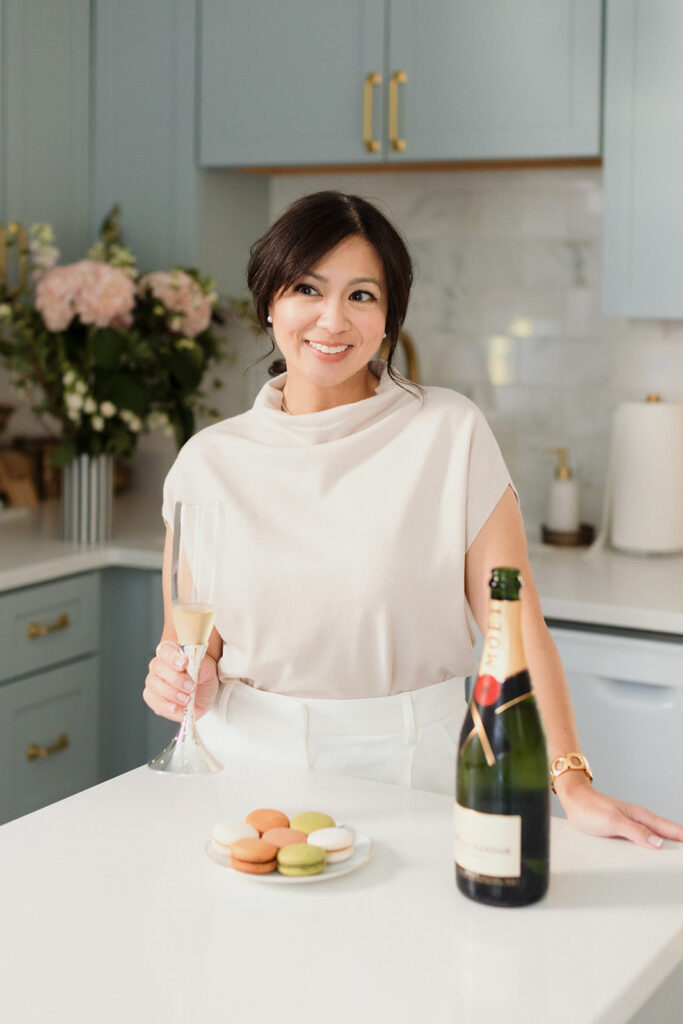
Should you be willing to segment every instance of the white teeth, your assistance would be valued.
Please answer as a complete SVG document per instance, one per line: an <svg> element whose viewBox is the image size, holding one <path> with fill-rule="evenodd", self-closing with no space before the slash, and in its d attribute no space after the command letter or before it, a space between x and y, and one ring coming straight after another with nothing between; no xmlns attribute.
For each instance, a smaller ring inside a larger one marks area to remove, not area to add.
<svg viewBox="0 0 683 1024"><path fill-rule="evenodd" d="M308 344L315 349L325 354L336 354L346 350L350 346L346 345L334 346L335 347L314 343L309 341Z"/></svg>

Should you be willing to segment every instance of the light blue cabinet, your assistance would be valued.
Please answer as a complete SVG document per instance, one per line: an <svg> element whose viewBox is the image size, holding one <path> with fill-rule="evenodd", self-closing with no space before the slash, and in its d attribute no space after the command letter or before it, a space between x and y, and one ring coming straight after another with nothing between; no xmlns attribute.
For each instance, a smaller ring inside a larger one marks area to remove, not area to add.
<svg viewBox="0 0 683 1024"><path fill-rule="evenodd" d="M0 0L0 221L20 220L27 226L43 220L53 225L64 262L82 257L88 241L90 52L89 48L90 0Z"/></svg>
<svg viewBox="0 0 683 1024"><path fill-rule="evenodd" d="M167 744L177 728L174 724L157 717L143 702L142 693L149 663L161 635L163 620L163 607L160 572L140 569L112 568L102 572L102 661L99 723L99 772L101 780L110 778L141 765Z"/></svg>
<svg viewBox="0 0 683 1024"><path fill-rule="evenodd" d="M607 7L604 155L603 309L605 313L631 317L683 318L683 3L677 0L610 0Z"/></svg>
<svg viewBox="0 0 683 1024"><path fill-rule="evenodd" d="M384 0L351 0L338 4L323 4L316 0L201 0L201 42L200 159L203 167L316 163L377 162L382 154L369 151L363 140L363 107L367 76L382 74L384 45ZM368 138L380 138L383 121L383 89L368 82L370 113Z"/></svg>
<svg viewBox="0 0 683 1024"><path fill-rule="evenodd" d="M601 29L602 13L600 0L516 0L465 0L419 3L414 0L390 0L388 67L390 86L397 94L398 124L396 134L405 145L398 149L391 140L387 156L392 161L497 159L597 156L600 148ZM392 84L400 71L404 82Z"/></svg>
<svg viewBox="0 0 683 1024"><path fill-rule="evenodd" d="M264 166L594 156L600 153L600 115L602 8L601 0L518 0L421 0L362 0L342 5L322 5L312 0L238 0L200 0L200 161L203 166Z"/></svg>
<svg viewBox="0 0 683 1024"><path fill-rule="evenodd" d="M4 654L0 666L0 823L22 815L98 782L97 768L100 623L100 574L88 573L49 583L17 589L0 596L0 648Z"/></svg>

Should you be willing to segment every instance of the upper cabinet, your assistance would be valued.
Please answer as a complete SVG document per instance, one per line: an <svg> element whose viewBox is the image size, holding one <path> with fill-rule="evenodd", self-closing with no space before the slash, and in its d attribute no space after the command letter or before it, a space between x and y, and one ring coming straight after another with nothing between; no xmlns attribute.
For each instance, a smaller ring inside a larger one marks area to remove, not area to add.
<svg viewBox="0 0 683 1024"><path fill-rule="evenodd" d="M22 221L27 228L36 221L51 222L64 260L79 258L89 240L88 223L90 84L90 0L51 0L50 4L19 0L0 0L0 222Z"/></svg>
<svg viewBox="0 0 683 1024"><path fill-rule="evenodd" d="M200 161L203 166L266 166L385 163L594 156L600 153L601 53L602 7L600 0L479 0L362 0L326 6L314 0L200 0Z"/></svg>
<svg viewBox="0 0 683 1024"><path fill-rule="evenodd" d="M683 3L666 0L609 0L607 13L604 169L603 308L605 313L633 317L682 318L683 314Z"/></svg>

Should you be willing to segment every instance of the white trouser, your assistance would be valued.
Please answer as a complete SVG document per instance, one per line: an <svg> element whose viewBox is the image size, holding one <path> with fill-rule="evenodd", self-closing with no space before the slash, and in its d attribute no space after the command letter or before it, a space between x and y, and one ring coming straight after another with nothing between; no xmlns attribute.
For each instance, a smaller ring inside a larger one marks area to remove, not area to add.
<svg viewBox="0 0 683 1024"><path fill-rule="evenodd" d="M247 753L287 764L330 771L452 795L454 791L455 768L457 744L466 709L463 677L455 677L418 690L380 698L354 699L305 699L262 691L235 679L222 683L214 706L199 722L200 733L211 751L219 758L230 753Z"/></svg>

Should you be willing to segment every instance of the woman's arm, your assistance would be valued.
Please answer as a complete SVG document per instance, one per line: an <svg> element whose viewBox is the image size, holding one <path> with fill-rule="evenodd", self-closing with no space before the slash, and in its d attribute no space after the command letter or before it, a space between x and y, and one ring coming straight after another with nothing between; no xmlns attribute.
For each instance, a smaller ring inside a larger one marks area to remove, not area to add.
<svg viewBox="0 0 683 1024"><path fill-rule="evenodd" d="M177 721L182 720L187 702L194 685L186 671L187 659L177 645L177 636L173 620L171 596L171 569L173 545L173 534L167 525L162 568L162 581L164 612L164 624L156 655L150 662L142 698L156 714ZM200 667L195 700L195 715L198 720L213 705L218 687L217 664L222 652L222 640L214 627L210 636L207 653Z"/></svg>
<svg viewBox="0 0 683 1024"><path fill-rule="evenodd" d="M558 652L545 623L529 562L524 528L518 504L512 488L508 488L468 550L465 565L465 592L471 608L482 633L486 630L489 593L488 582L492 567L509 565L519 569L523 580L522 603L522 627L528 664L547 738L549 758L581 749L568 687ZM683 841L683 826L675 824L642 808L615 800L595 790L583 772L570 771L557 778L556 790L569 820L581 830L598 835L623 837L645 847L661 846L662 837Z"/></svg>

